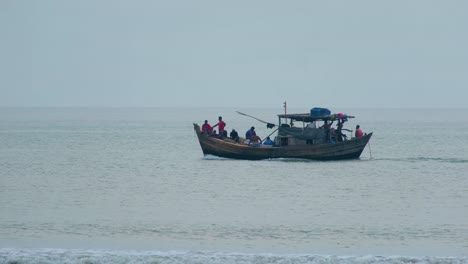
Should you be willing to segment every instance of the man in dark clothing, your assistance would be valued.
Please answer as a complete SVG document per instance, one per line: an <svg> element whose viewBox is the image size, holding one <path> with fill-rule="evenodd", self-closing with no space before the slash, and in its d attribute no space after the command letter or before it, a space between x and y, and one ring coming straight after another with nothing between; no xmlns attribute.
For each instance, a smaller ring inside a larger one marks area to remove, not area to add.
<svg viewBox="0 0 468 264"><path fill-rule="evenodd" d="M238 132L234 129L232 129L232 131L230 133L230 138L235 141L238 142L239 140Z"/></svg>

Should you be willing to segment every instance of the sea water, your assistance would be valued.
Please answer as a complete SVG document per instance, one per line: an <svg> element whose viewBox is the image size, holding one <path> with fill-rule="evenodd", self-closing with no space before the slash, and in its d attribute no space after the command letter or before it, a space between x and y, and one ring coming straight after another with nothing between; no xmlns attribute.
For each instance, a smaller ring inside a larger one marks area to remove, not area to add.
<svg viewBox="0 0 468 264"><path fill-rule="evenodd" d="M468 263L468 109L330 109L356 116L344 126L352 130L358 123L365 133L375 132L370 142L358 160L325 162L289 159L254 161L233 160L203 155L193 129L193 122L201 124L206 118L213 124L221 114L230 132L234 127L242 136L252 124L262 138L274 132L259 121L236 114L237 110L274 124L283 109L176 108L0 108L0 263ZM309 109L292 109L305 114Z"/></svg>

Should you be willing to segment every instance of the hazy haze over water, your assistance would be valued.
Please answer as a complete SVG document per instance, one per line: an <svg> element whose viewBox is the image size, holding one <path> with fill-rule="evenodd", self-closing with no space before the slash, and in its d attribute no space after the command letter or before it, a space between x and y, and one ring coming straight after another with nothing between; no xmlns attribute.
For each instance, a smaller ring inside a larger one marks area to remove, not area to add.
<svg viewBox="0 0 468 264"><path fill-rule="evenodd" d="M418 0L412 1L235 1L109 1L61 1L57 0L31 1L4 0L0 2L0 106L187 106L276 107L286 100L296 107L324 106L329 107L466 107L468 80L468 2L459 0L447 1Z"/></svg>

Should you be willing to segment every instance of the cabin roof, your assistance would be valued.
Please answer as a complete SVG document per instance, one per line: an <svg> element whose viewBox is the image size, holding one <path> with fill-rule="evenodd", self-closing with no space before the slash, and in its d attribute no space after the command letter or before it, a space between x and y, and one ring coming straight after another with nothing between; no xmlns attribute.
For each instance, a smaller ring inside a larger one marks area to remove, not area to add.
<svg viewBox="0 0 468 264"><path fill-rule="evenodd" d="M310 113L301 113L297 114L279 114L278 117L281 118L285 118L290 119L295 121L306 122L322 121L329 120L341 120L345 119L354 118L354 116L345 115L339 116L335 114L318 117L311 116Z"/></svg>

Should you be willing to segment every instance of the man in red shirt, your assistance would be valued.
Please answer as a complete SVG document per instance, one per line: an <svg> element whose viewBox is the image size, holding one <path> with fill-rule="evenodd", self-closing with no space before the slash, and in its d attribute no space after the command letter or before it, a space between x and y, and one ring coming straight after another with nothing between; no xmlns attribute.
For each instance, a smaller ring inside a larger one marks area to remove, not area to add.
<svg viewBox="0 0 468 264"><path fill-rule="evenodd" d="M355 137L362 137L363 135L362 129L361 131L359 124L358 126L357 124L355 132Z"/></svg>
<svg viewBox="0 0 468 264"><path fill-rule="evenodd" d="M217 126L218 126L219 133L220 137L222 137L227 135L227 130L225 133L224 129L226 125L227 124L223 121L221 116L218 117L219 121L215 126L214 124L213 128Z"/></svg>
<svg viewBox="0 0 468 264"><path fill-rule="evenodd" d="M207 120L205 120L203 125L202 126L202 132L211 133L212 129L211 125L209 124Z"/></svg>

